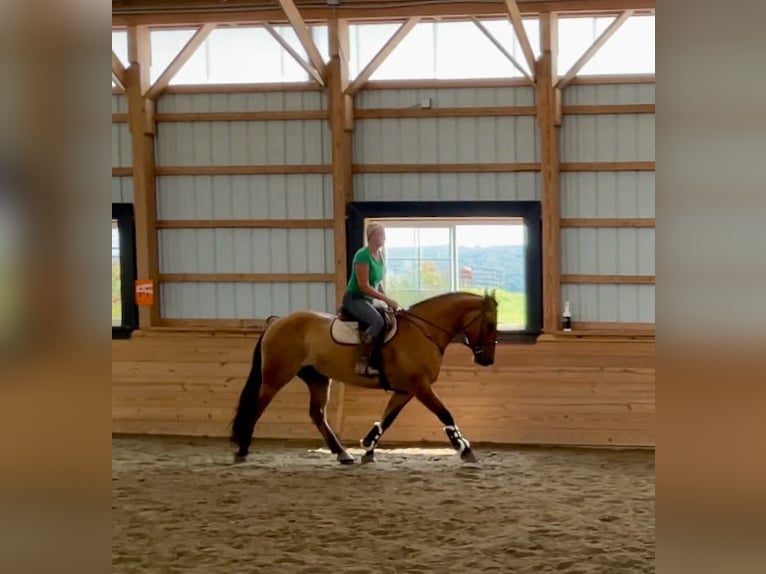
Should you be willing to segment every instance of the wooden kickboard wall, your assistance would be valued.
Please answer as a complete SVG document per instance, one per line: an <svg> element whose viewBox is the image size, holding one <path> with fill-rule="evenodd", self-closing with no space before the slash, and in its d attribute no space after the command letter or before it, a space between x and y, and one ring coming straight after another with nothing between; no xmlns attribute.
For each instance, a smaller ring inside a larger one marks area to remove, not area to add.
<svg viewBox="0 0 766 574"><path fill-rule="evenodd" d="M469 350L457 345L448 348L442 372L435 389L454 416L463 433L473 442L528 444L653 447L655 411L654 340L595 340L566 338L525 345L498 345L495 365L485 368L472 364ZM112 427L114 433L164 434L200 436L227 436L240 391L248 373L257 334L249 336L210 333L138 332L129 340L112 341ZM362 389L335 383L331 390L327 419L347 446L357 446L359 440L381 416L389 395L381 391ZM324 442L308 416L308 392L301 380L293 380L274 400L256 428L255 437L315 439L319 447ZM447 444L440 421L417 402L412 400L383 439L398 442L432 441Z"/></svg>

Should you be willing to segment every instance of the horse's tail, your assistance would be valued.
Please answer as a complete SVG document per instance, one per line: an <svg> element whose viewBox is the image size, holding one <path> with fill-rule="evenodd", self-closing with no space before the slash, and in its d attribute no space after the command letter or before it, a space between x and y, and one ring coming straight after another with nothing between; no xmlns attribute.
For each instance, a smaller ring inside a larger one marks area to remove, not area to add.
<svg viewBox="0 0 766 574"><path fill-rule="evenodd" d="M245 456L251 443L253 430L255 425L255 418L258 406L260 390L262 385L262 341L265 334L265 329L257 341L253 355L251 371L241 392L236 413L231 424L232 431L230 441L238 445L240 455Z"/></svg>

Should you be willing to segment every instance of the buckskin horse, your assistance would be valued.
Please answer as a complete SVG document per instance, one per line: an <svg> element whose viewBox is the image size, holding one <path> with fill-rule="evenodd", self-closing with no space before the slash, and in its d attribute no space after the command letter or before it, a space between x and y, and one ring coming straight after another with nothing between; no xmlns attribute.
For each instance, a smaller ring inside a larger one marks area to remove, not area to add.
<svg viewBox="0 0 766 574"><path fill-rule="evenodd" d="M381 374L374 378L355 374L354 367L359 352L357 324L352 337L340 311L338 315L308 311L299 311L277 319L266 327L255 346L251 370L240 395L230 439L239 448L234 457L235 462L244 462L248 454L256 423L280 389L297 376L307 384L310 394L310 417L340 463L349 464L354 462L329 425L325 415L331 379L360 387L385 389L392 392L381 421L374 423L368 434L360 442L365 452L362 462L373 462L375 448L382 435L413 396L438 417L451 444L465 462L477 462L469 440L462 435L449 411L434 392L432 385L438 378L445 349L460 333L464 334L463 343L472 349L474 363L488 367L494 363L497 328L497 302L493 293L483 295L461 292L442 294L396 311L391 325L387 322L378 351L377 366Z"/></svg>

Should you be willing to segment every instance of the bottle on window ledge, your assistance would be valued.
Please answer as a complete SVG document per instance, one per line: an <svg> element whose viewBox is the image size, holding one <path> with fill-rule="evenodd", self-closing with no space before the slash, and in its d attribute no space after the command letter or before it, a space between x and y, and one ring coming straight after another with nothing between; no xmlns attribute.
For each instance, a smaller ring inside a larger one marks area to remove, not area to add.
<svg viewBox="0 0 766 574"><path fill-rule="evenodd" d="M563 321L563 331L572 331L572 317L570 305L570 301L565 301L564 306L563 315L562 313Z"/></svg>

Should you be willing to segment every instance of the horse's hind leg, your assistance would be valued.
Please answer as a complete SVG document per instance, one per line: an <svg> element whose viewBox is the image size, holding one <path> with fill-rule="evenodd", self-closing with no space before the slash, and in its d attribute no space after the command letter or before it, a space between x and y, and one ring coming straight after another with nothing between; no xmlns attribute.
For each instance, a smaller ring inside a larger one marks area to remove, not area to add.
<svg viewBox="0 0 766 574"><path fill-rule="evenodd" d="M375 462L374 451L382 435L392 424L402 410L412 398L412 395L406 394L395 393L389 399L382 418L382 422L375 422L370 430L367 434L360 442L361 447L366 450L361 461L364 463Z"/></svg>
<svg viewBox="0 0 766 574"><path fill-rule="evenodd" d="M309 413L312 420L324 438L331 452L336 455L338 461L345 465L354 463L354 457L347 452L334 433L326 419L326 408L329 398L330 382L328 378L311 367L303 367L297 375L307 384L310 394L310 404Z"/></svg>

